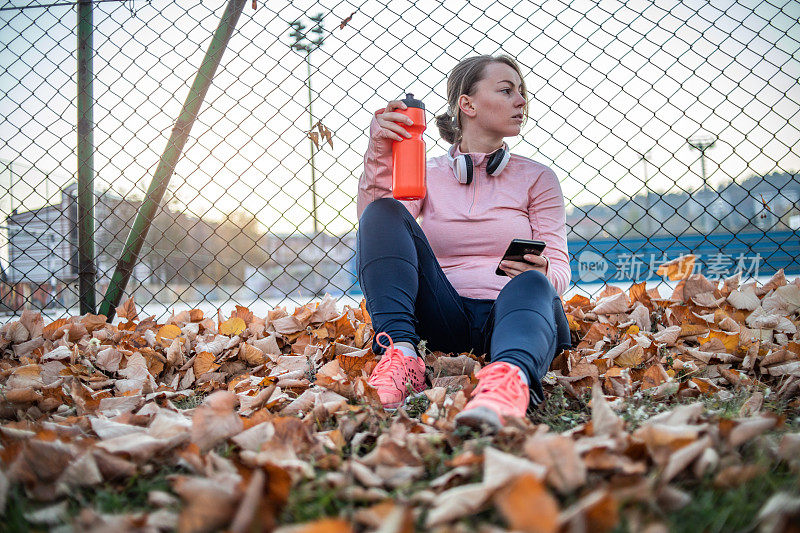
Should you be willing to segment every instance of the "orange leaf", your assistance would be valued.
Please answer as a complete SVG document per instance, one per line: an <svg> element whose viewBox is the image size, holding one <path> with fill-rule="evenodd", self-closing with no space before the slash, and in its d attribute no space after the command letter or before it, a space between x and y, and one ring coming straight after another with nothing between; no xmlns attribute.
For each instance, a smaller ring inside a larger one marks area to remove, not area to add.
<svg viewBox="0 0 800 533"><path fill-rule="evenodd" d="M592 343L593 344L605 337L614 337L618 334L618 330L612 325L595 322L586 334L584 340Z"/></svg>
<svg viewBox="0 0 800 533"><path fill-rule="evenodd" d="M131 297L120 306L116 308L116 314L120 319L124 319L128 321L133 321L138 319L138 315L135 304Z"/></svg>
<svg viewBox="0 0 800 533"><path fill-rule="evenodd" d="M264 353L259 349L244 342L240 347L239 354L239 359L246 361L249 364L255 366L265 363L266 359Z"/></svg>
<svg viewBox="0 0 800 533"><path fill-rule="evenodd" d="M213 354L209 352L200 352L196 357L193 365L194 375L197 377L207 372L215 370L221 366L215 362L215 358Z"/></svg>
<svg viewBox="0 0 800 533"><path fill-rule="evenodd" d="M642 390L658 386L666 381L668 376L660 364L654 364L647 369L643 375L640 389Z"/></svg>
<svg viewBox="0 0 800 533"><path fill-rule="evenodd" d="M709 328L703 325L687 323L681 324L681 330L678 337L695 336L709 333Z"/></svg>
<svg viewBox="0 0 800 533"><path fill-rule="evenodd" d="M362 312L363 322L368 324L372 324L370 315L369 314L366 308L366 304L365 299L362 299L359 305Z"/></svg>
<svg viewBox="0 0 800 533"><path fill-rule="evenodd" d="M161 327L156 336L156 340L164 346L168 346L171 345L173 340L178 337L181 333L180 329L177 325L172 324Z"/></svg>
<svg viewBox="0 0 800 533"><path fill-rule="evenodd" d="M740 337L739 333L730 333L718 330L711 329L705 337L698 337L698 341L700 342L701 346L716 338L720 339L725 347L726 351L731 354L736 354L739 345Z"/></svg>
<svg viewBox="0 0 800 533"><path fill-rule="evenodd" d="M325 340L329 338L330 334L328 329L324 325L320 327L311 331L311 335L320 340Z"/></svg>
<svg viewBox="0 0 800 533"><path fill-rule="evenodd" d="M87 330L88 333L91 333L96 330L104 328L107 322L105 315L95 315L88 313L81 319L81 322Z"/></svg>
<svg viewBox="0 0 800 533"><path fill-rule="evenodd" d="M657 274L663 276L667 276L670 281L683 280L693 273L696 256L692 254L687 254L670 261L664 263L658 267Z"/></svg>
<svg viewBox="0 0 800 533"><path fill-rule="evenodd" d="M43 328L43 335L46 339L51 340L55 340L52 336L69 322L66 318L60 318L49 324Z"/></svg>
<svg viewBox="0 0 800 533"><path fill-rule="evenodd" d="M191 322L200 322L204 319L204 314L202 310L198 309L193 309L189 311L190 317Z"/></svg>
<svg viewBox="0 0 800 533"><path fill-rule="evenodd" d="M233 317L220 324L219 331L220 334L230 336L237 335L241 333L246 329L246 325L245 321L241 318L237 317Z"/></svg>
<svg viewBox="0 0 800 533"><path fill-rule="evenodd" d="M352 533L353 529L349 522L347 520L338 518L327 518L303 524L299 529L293 530L296 533Z"/></svg>
<svg viewBox="0 0 800 533"><path fill-rule="evenodd" d="M231 314L231 318L237 317L242 319L248 326L252 321L255 315L246 307L236 305L236 310Z"/></svg>
<svg viewBox="0 0 800 533"><path fill-rule="evenodd" d="M632 285L629 291L629 298L632 303L636 301L641 301L644 305L649 305L651 299L646 289L646 282L642 282L637 284Z"/></svg>
<svg viewBox="0 0 800 533"><path fill-rule="evenodd" d="M357 326L354 338L354 343L355 347L360 348L364 347L368 340L370 336L368 324L362 322Z"/></svg>
<svg viewBox="0 0 800 533"><path fill-rule="evenodd" d="M541 481L531 474L522 474L495 495L494 502L513 530L535 533L555 533L558 529L558 519L559 513L558 502L549 492Z"/></svg>
<svg viewBox="0 0 800 533"><path fill-rule="evenodd" d="M699 391L703 394L709 394L718 392L720 389L709 381L703 378L691 378L691 382L696 385Z"/></svg>
<svg viewBox="0 0 800 533"><path fill-rule="evenodd" d="M346 314L344 314L333 321L326 323L326 325L331 325L335 326L334 331L334 337L337 338L340 336L351 337L356 335L356 331Z"/></svg>
<svg viewBox="0 0 800 533"><path fill-rule="evenodd" d="M582 295L576 294L570 300L565 303L565 307L572 308L583 308L592 306L590 299L587 297Z"/></svg>
<svg viewBox="0 0 800 533"><path fill-rule="evenodd" d="M360 375L367 362L372 360L371 353L372 352L368 351L362 354L358 352L342 354L337 355L336 359L339 361L340 367L347 375L350 379L354 379Z"/></svg>

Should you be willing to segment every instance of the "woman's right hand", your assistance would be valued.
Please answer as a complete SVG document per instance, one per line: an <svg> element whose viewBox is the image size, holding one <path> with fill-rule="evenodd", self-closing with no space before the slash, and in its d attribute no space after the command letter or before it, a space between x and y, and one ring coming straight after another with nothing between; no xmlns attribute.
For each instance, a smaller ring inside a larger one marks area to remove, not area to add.
<svg viewBox="0 0 800 533"><path fill-rule="evenodd" d="M400 124L412 125L413 121L408 117L401 113L395 112L396 109L406 110L408 106L399 100L395 100L388 103L384 111L377 116L377 121L380 129L376 135L380 138L385 138L397 141L401 141L405 138L410 138L411 134Z"/></svg>

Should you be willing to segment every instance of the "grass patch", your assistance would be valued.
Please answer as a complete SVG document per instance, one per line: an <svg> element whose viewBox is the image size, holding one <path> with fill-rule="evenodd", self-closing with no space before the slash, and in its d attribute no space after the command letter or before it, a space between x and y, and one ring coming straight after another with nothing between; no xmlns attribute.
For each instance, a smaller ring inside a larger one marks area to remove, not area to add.
<svg viewBox="0 0 800 533"><path fill-rule="evenodd" d="M591 396L590 393L578 400L567 395L564 388L560 385L554 387L552 391L539 406L532 410L529 416L534 423L547 425L555 432L559 433L573 428L578 425L589 421L591 417L591 411L587 404Z"/></svg>
<svg viewBox="0 0 800 533"><path fill-rule="evenodd" d="M797 475L792 473L789 468L782 464L771 466L764 462L765 472L751 480L737 487L729 489L721 489L714 486L712 478L708 477L693 484L685 484L679 487L691 494L691 502L681 510L666 516L670 531L679 533L701 531L708 533L743 531L753 530L754 520L766 501L777 492L784 491L796 494L800 491L798 487Z"/></svg>
<svg viewBox="0 0 800 533"><path fill-rule="evenodd" d="M171 485L168 479L169 475L184 472L181 467L169 467L165 465L150 474L139 473L123 481L116 483L109 482L93 487L86 487L72 491L66 497L68 513L72 517L76 516L82 509L90 507L100 513L111 514L145 511L153 511L158 509L148 503L148 494L154 490L170 492ZM21 485L15 484L9 492L2 526L0 530L12 532L45 531L50 527L29 523L24 515L55 504L64 499L51 502L39 502L28 497Z"/></svg>
<svg viewBox="0 0 800 533"><path fill-rule="evenodd" d="M353 502L342 499L340 489L328 486L318 478L316 480L302 483L292 487L287 504L281 514L279 521L282 524L302 523L328 517L352 517L354 507Z"/></svg>
<svg viewBox="0 0 800 533"><path fill-rule="evenodd" d="M205 399L208 395L204 393L196 393L195 395L189 396L176 400L172 400L173 405L179 410L183 410L192 409L197 407L202 404Z"/></svg>

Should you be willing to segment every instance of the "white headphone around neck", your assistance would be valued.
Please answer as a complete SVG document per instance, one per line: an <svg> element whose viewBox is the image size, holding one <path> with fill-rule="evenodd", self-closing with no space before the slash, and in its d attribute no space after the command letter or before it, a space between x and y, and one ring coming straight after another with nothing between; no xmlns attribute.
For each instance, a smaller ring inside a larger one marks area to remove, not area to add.
<svg viewBox="0 0 800 533"><path fill-rule="evenodd" d="M447 151L448 160L456 178L462 184L469 185L473 178L473 174L474 164L469 154L462 154L455 156L456 143ZM502 172L510 159L510 152L505 142L502 147L494 152L487 155L487 164L486 166L487 174L491 176L497 176Z"/></svg>

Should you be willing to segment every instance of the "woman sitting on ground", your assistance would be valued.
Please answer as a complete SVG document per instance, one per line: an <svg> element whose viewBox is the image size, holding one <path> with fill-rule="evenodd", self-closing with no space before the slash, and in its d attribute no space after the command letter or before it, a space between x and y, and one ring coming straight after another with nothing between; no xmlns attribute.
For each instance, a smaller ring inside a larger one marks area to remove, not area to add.
<svg viewBox="0 0 800 533"><path fill-rule="evenodd" d="M384 354L369 379L387 410L399 407L410 393L425 389L425 366L415 347L424 338L430 351L488 353L491 362L478 373L479 381L468 404L456 417L457 424L498 429L508 416L524 417L530 402L542 402L541 380L557 352L569 345L569 330L560 299L570 280L564 201L559 183L551 168L509 151L503 138L518 136L527 115L527 93L518 63L508 56L474 56L461 61L447 79L448 111L435 119L441 135L451 146L446 155L427 160L427 194L424 199L400 202L391 198L392 143L411 136L404 127L412 120L394 110L407 108L402 101L392 101L376 113L370 126L370 138L358 191L358 275L376 334L372 351ZM495 270L509 242L515 238L543 240L547 246L542 255L525 255L525 262L505 261L500 266L507 276L496 275Z"/></svg>

